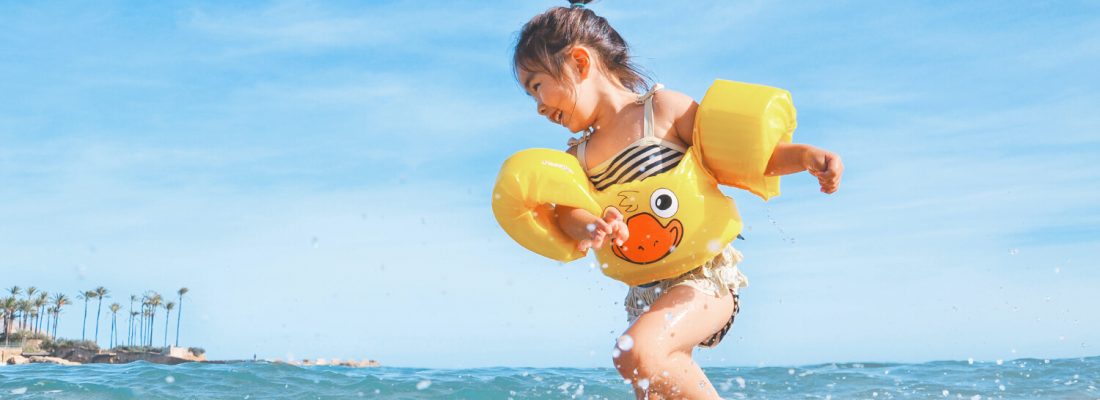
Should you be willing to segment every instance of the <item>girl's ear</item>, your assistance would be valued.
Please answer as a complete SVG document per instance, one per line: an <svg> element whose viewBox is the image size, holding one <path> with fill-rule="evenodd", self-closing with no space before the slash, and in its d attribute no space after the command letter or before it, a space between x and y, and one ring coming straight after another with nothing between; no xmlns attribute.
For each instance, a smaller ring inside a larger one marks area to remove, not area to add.
<svg viewBox="0 0 1100 400"><path fill-rule="evenodd" d="M582 46L575 46L570 49L570 60L575 63L579 73L579 77L583 79L587 77L592 65L592 60L588 49Z"/></svg>

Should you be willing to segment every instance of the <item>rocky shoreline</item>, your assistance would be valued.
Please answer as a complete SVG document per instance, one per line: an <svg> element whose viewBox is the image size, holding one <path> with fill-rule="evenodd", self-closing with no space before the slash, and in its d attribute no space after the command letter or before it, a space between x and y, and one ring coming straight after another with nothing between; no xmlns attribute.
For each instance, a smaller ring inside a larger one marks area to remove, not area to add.
<svg viewBox="0 0 1100 400"><path fill-rule="evenodd" d="M18 365L40 363L62 365L103 364L123 364L140 361L166 365L173 365L190 362L217 364L256 362L266 362L298 366L339 366L357 368L380 367L380 362L373 360L346 360L306 359L298 361L266 360L207 360L204 353L197 354L192 348L170 347L157 351L95 350L79 347L59 347L48 352L42 351L27 352L21 347L0 348L0 365Z"/></svg>

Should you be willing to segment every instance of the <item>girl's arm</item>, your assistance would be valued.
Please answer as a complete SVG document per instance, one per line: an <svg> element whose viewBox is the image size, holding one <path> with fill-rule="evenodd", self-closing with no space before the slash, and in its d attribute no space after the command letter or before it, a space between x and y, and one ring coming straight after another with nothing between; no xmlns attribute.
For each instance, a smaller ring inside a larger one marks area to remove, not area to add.
<svg viewBox="0 0 1100 400"><path fill-rule="evenodd" d="M559 228L570 237L578 241L577 248L582 251L586 251L590 248L600 249L605 241L610 239L617 245L621 245L630 236L623 217L619 211L610 207L604 214L602 219L583 209L560 205L555 205L555 215ZM567 152L576 157L576 147L571 147Z"/></svg>
<svg viewBox="0 0 1100 400"><path fill-rule="evenodd" d="M838 188L843 170L843 164L840 157L836 154L810 145L781 143L776 146L764 173L769 176L786 175L808 170L811 174L818 178L821 186L821 191L828 194L834 193Z"/></svg>
<svg viewBox="0 0 1100 400"><path fill-rule="evenodd" d="M834 193L838 188L843 170L843 165L839 156L826 150L803 144L789 144L781 143L776 146L765 172L769 176L792 174L807 170L818 179L821 186L821 191L828 194ZM659 91L657 100L663 102L662 107L657 108L658 112L666 112L673 121L673 127L678 138L688 146L693 145L692 131L698 104L688 96L681 93L670 91Z"/></svg>

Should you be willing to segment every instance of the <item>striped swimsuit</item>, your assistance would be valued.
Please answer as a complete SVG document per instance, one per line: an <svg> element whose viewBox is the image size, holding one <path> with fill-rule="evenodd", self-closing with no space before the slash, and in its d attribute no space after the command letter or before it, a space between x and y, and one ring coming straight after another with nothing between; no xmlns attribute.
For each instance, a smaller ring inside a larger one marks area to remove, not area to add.
<svg viewBox="0 0 1100 400"><path fill-rule="evenodd" d="M650 91L640 96L637 102L644 104L643 137L622 150L614 156L592 168L587 168L585 155L588 135L575 142L577 146L577 158L597 190L603 190L613 185L640 180L665 172L675 167L684 156L686 149L679 145L656 137L653 132L653 95L663 87L657 83Z"/></svg>

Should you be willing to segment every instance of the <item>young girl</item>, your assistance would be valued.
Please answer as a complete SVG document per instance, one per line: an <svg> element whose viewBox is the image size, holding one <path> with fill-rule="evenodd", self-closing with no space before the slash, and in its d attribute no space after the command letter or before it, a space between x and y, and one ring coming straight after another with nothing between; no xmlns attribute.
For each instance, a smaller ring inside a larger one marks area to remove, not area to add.
<svg viewBox="0 0 1100 400"><path fill-rule="evenodd" d="M692 144L692 131L698 104L689 96L662 88L660 83L647 88L646 80L631 61L627 44L606 20L584 6L591 1L573 1L569 7L555 7L531 19L523 28L515 48L513 64L517 79L535 101L538 113L572 133L585 132L580 139L570 139L568 152L576 157L597 190L619 183L651 177L674 167ZM691 356L695 346L712 347L722 340L739 310L738 291L748 282L736 266L743 256L729 245L718 256L684 275L630 287L625 303L630 326L619 340L613 362L623 377L633 383L638 398L655 397L718 398L717 392ZM838 155L809 145L781 143L775 148L765 174L784 175L807 170L818 178L823 193L836 192L843 168ZM579 243L580 249L599 248L609 241L620 246L630 235L621 215L612 208L602 217L581 209L559 206L556 210L559 227Z"/></svg>

